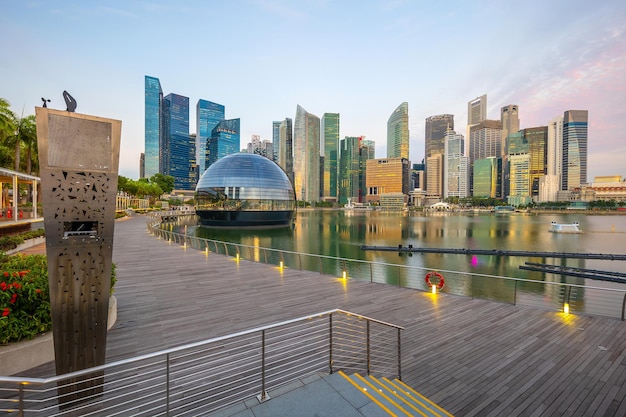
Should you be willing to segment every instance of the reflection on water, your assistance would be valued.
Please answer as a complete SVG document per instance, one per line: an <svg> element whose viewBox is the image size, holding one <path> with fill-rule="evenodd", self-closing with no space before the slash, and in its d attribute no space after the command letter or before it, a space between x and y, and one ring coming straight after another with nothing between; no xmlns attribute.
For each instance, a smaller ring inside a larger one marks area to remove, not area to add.
<svg viewBox="0 0 626 417"><path fill-rule="evenodd" d="M293 228L258 230L213 229L189 225L188 233L200 237L254 246L299 252L420 267L429 269L514 277L534 280L585 284L585 279L518 269L527 261L609 271L626 272L626 264L622 261L613 261L514 257L510 256L477 256L446 254L400 254L396 252L364 251L359 246L406 246L436 248L461 248L551 252L626 253L626 223L621 216L567 214L541 215L524 214L452 213L418 214L414 215L377 212L349 212L330 210L300 210ZM454 292L491 299L503 299L518 291L542 293L544 297L563 298L562 287L522 283L517 286L512 282L500 280L463 279L463 273L455 279L446 279L446 286L454 286ZM405 272L385 271L385 281L394 284L412 282L419 288L424 275L410 277ZM551 220L560 223L579 222L583 234L556 234L549 232ZM616 288L619 284L594 281L593 286ZM573 303L582 302L583 295L572 291ZM257 252L254 256L261 262L261 253Z"/></svg>

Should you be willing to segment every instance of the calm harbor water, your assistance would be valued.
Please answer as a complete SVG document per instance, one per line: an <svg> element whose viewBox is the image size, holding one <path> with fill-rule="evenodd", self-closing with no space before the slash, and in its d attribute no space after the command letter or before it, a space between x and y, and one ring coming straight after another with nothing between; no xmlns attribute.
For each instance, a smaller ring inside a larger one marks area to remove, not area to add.
<svg viewBox="0 0 626 417"><path fill-rule="evenodd" d="M622 284L577 278L519 269L526 262L553 264L582 268L626 273L626 261L571 259L532 258L505 256L478 256L447 254L398 254L398 252L364 251L360 245L396 247L400 244L432 248L472 249L583 253L626 254L626 217L620 215L546 214L513 213L509 214L477 213L423 213L417 214L373 212L346 212L342 210L300 210L297 215L294 228L263 230L210 229L188 223L186 233L199 237L259 247L410 266L442 271L459 271L458 277L472 273L588 285L605 288L624 288ZM508 300L512 291L508 282L503 288L494 288L492 284L468 283L466 279L447 279L453 275L446 272L446 285L451 292L503 300ZM549 232L551 220L560 223L579 222L583 234L557 234ZM396 284L410 279L393 272L385 273L388 284ZM315 270L317 266L313 265L309 269ZM182 224L177 230L182 233ZM615 303L622 304L616 298ZM589 290L585 296L589 298Z"/></svg>

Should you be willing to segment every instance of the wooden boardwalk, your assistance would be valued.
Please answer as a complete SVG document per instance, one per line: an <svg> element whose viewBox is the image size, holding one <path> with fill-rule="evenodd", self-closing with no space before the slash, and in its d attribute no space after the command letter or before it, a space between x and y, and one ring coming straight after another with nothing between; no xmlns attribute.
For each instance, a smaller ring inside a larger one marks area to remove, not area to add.
<svg viewBox="0 0 626 417"><path fill-rule="evenodd" d="M116 223L114 253L118 277L115 295L118 301L118 320L108 334L107 355L108 362L335 308L340 308L403 326L403 381L457 416L625 416L626 409L626 323L613 319L569 315L537 309L443 294L438 295L351 279L345 285L337 278L312 272L286 269L281 273L276 267L199 252L156 239L146 232L146 217L138 216ZM50 364L27 372L32 376L50 376L54 371Z"/></svg>

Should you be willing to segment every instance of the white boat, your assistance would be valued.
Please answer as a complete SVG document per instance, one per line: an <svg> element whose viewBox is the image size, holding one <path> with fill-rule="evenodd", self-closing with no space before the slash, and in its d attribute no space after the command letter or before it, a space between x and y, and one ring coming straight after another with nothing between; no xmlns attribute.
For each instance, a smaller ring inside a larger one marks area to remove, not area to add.
<svg viewBox="0 0 626 417"><path fill-rule="evenodd" d="M344 209L346 210L355 211L367 211L372 210L372 206L368 203L358 203L360 202L353 203L349 197L348 199L348 203L344 205Z"/></svg>
<svg viewBox="0 0 626 417"><path fill-rule="evenodd" d="M552 221L551 226L550 232L557 233L575 234L584 233L579 228L579 222L574 222L566 224L562 224Z"/></svg>

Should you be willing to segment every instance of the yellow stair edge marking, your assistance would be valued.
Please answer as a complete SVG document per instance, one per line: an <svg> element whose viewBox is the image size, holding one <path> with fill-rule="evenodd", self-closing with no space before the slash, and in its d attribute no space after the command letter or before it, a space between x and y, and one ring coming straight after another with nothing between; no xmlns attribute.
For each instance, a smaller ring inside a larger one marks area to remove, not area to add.
<svg viewBox="0 0 626 417"><path fill-rule="evenodd" d="M369 378L376 382L379 386L383 388L397 398L404 404L408 405L412 409L424 417L428 417L428 415L423 412L412 404L408 402L403 398L395 392L390 389L390 387L382 383L376 378L370 374ZM420 401L415 401L421 404L430 411L434 411L425 404ZM403 390L399 390L396 386L392 384L398 391L404 392ZM407 396L412 399L414 398L409 395Z"/></svg>
<svg viewBox="0 0 626 417"><path fill-rule="evenodd" d="M426 401L439 410L446 416L450 417L454 417L453 415L444 409L443 408L426 397L418 392L414 389L403 382L400 380L396 379L392 381L387 380L393 385L394 385L398 384L402 386L402 389L407 390L413 393L422 399Z"/></svg>
<svg viewBox="0 0 626 417"><path fill-rule="evenodd" d="M394 413L378 400L368 392L365 390L349 377L342 371L340 369L337 373L344 378L361 392L365 395L387 413L392 416L396 417L398 416Z"/></svg>
<svg viewBox="0 0 626 417"><path fill-rule="evenodd" d="M378 390L378 393L384 398L396 407L405 414L410 417L413 417L413 415L409 413L401 406L394 401L378 388L374 386L371 382L368 381L358 373L355 373L355 376L362 382L367 385L372 389L374 390Z"/></svg>

